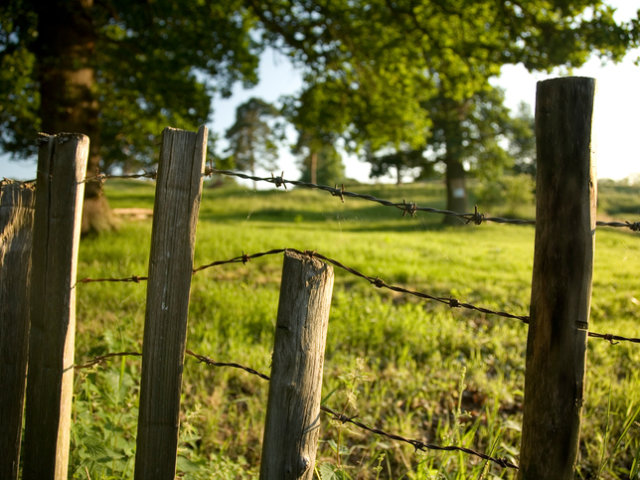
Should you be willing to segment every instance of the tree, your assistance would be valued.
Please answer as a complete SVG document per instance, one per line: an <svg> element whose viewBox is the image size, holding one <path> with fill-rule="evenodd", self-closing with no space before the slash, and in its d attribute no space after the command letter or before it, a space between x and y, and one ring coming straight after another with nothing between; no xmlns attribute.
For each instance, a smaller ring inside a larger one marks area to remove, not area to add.
<svg viewBox="0 0 640 480"><path fill-rule="evenodd" d="M292 150L294 154L298 155L300 159L299 164L301 168L301 175L300 180L304 182L309 182L314 184L335 185L342 183L345 179L345 168L340 154L333 143L318 141L317 137L310 136L304 132L300 132L298 141Z"/></svg>
<svg viewBox="0 0 640 480"><path fill-rule="evenodd" d="M522 102L519 106L516 114L513 118L513 125L509 153L514 159L514 164L513 169L516 174L526 174L535 178L536 174L536 160L535 129L535 119L528 104Z"/></svg>
<svg viewBox="0 0 640 480"><path fill-rule="evenodd" d="M502 90L488 85L486 89L478 92L470 99L463 102L441 96L437 96L423 103L423 108L431 120L432 125L422 148L416 149L398 149L380 156L370 155L367 159L372 165L372 175L385 174L392 167L397 168L398 174L404 169L420 167L422 171L419 177L424 178L432 176L436 165L441 163L445 168L445 178L448 193L447 204L448 209L461 212L467 210L467 191L464 172L469 169L482 177L491 177L499 174L503 167L508 166L514 161L511 152L516 153L515 139L521 142L534 141L533 131L524 129L527 125L519 118L513 118L510 112L504 105L504 94ZM460 223L456 217L451 217L451 224Z"/></svg>
<svg viewBox="0 0 640 480"><path fill-rule="evenodd" d="M0 147L16 156L33 154L36 131L53 133L68 131L86 133L91 140L87 177L118 167L132 170L154 162L155 136L168 124L191 130L209 119L212 94L228 95L233 82L255 83L260 48L250 35L254 22L240 0L226 0L215 2L157 0L153 2L130 2L122 0L8 0L0 8L0 89L9 93L10 100L0 109ZM108 208L99 181L86 183L84 230L94 230L109 226Z"/></svg>
<svg viewBox="0 0 640 480"><path fill-rule="evenodd" d="M229 141L230 145L227 151L231 156L232 162L237 170L248 170L254 176L257 167L272 170L277 168L278 145L281 135L277 132L279 128L269 123L280 115L278 109L273 105L258 98L251 98L237 107L235 123L227 130L225 136Z"/></svg>
<svg viewBox="0 0 640 480"><path fill-rule="evenodd" d="M402 182L403 174L408 170L420 168L424 171L433 165L425 160L423 149L404 149L394 150L390 152L383 152L376 155L371 152L369 148L365 148L363 160L371 164L371 170L370 175L372 178L381 177L388 174L395 169L396 183L399 186ZM432 168L429 168L430 172L432 172Z"/></svg>
<svg viewBox="0 0 640 480"><path fill-rule="evenodd" d="M594 51L601 56L615 61L623 57L628 48L638 45L639 30L638 23L617 24L613 17L613 9L600 0L534 0L526 2L412 0L392 0L312 2L307 0L249 0L272 44L292 55L306 70L306 81L317 89L341 96L348 121L338 122L333 130L348 138L347 144L369 145L372 152L406 151L428 147L439 154L445 164L449 209L466 208L464 189L465 163L482 163L500 153L499 142L485 142L486 150L473 158L465 157L469 135L475 129L479 135L491 123L476 124L471 115L480 111L476 107L492 90L489 80L498 75L502 65L522 63L528 70L549 70L558 65L581 66ZM435 103L442 107L436 111L431 107Z"/></svg>
<svg viewBox="0 0 640 480"><path fill-rule="evenodd" d="M341 156L335 147L338 137L336 129L340 130L346 127L347 118L343 109L344 99L338 94L327 95L327 92L311 84L297 96L285 98L283 112L288 121L297 129L298 137L296 144L292 147L292 153L300 157L300 164L302 172L302 180L316 184L321 183L326 184L337 183L344 180L345 172Z"/></svg>
<svg viewBox="0 0 640 480"><path fill-rule="evenodd" d="M467 169L475 169L480 176L489 177L498 174L503 167L513 161L507 150L512 132L512 119L509 111L504 105L504 95L501 90L488 85L485 89L479 91L469 98L463 101L448 98L444 93L425 103L424 107L432 119L433 126L426 144L428 158L433 162L441 162L445 167L445 180L447 188L447 209L459 212L468 212L468 193L465 178ZM444 223L459 224L460 220L456 217L447 216Z"/></svg>
<svg viewBox="0 0 640 480"><path fill-rule="evenodd" d="M35 132L81 131L92 138L88 175L120 165L131 170L151 161L154 135L168 124L191 129L208 119L212 93L228 94L234 82L254 83L259 50L267 43L290 55L304 70L307 87L313 90L312 103L325 97L324 110L332 123L323 123L323 131L343 136L349 149L359 152L366 144L374 152L423 148L433 123L428 105L435 97L450 105L461 125L449 124L447 178L465 175L465 162L456 143L463 135L466 108L500 71L501 65L521 63L530 70L548 70L558 65L579 66L593 53L618 61L630 47L637 46L640 33L639 20L625 24L615 23L612 9L602 0L532 0L525 2L482 0L226 0L207 2L201 0L129 2L122 0L6 0L0 7L0 87L13 99L0 109L0 147L20 155L32 149ZM98 181L87 183L87 210L97 212L91 218L100 218L106 207ZM339 105L338 115L327 110L330 104ZM300 102L299 109L305 110L306 101Z"/></svg>

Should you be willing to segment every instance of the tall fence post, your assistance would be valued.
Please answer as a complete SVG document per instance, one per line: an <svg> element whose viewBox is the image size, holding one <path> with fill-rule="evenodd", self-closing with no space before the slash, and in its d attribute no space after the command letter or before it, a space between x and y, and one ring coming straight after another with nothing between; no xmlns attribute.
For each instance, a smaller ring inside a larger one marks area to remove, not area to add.
<svg viewBox="0 0 640 480"><path fill-rule="evenodd" d="M18 471L28 350L29 315L29 277L30 271L35 192L33 185L7 181L0 181L0 386L0 479L17 480Z"/></svg>
<svg viewBox="0 0 640 480"><path fill-rule="evenodd" d="M36 206L34 222L30 294L30 321L28 370L26 394L23 480L67 479L72 396L75 329L75 288L86 166L89 148L89 138L78 133L42 137L39 152L36 191Z"/></svg>
<svg viewBox="0 0 640 480"><path fill-rule="evenodd" d="M319 420L324 356L334 275L332 267L314 258L286 250L283 266L268 403L263 445L260 480L302 479L310 480L313 476L320 424Z"/></svg>
<svg viewBox="0 0 640 480"><path fill-rule="evenodd" d="M168 128L163 131L156 190L149 267L144 335L135 471L135 479L174 480L176 466L182 374L186 344L188 310L196 230L206 153L207 127L201 127L197 133Z"/></svg>
<svg viewBox="0 0 640 480"><path fill-rule="evenodd" d="M571 77L538 82L536 103L537 189L536 229L530 317L526 360L525 398L519 478L525 480L572 479L578 450L581 413L583 399L595 234L597 187L594 162L591 157L591 134L595 79Z"/></svg>

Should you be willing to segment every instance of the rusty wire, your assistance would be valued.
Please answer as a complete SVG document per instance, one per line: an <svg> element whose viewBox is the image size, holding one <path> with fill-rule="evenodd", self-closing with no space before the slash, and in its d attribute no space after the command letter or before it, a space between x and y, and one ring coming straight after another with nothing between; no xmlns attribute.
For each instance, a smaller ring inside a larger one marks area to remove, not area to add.
<svg viewBox="0 0 640 480"><path fill-rule="evenodd" d="M529 219L517 219L489 216L479 211L476 205L473 213L462 213L449 210L419 206L415 203L404 200L400 203L378 198L371 195L346 191L343 185L334 187L306 182L284 179L283 176L260 177L233 171L216 169L207 167L204 175L209 176L213 174L232 176L245 179L270 183L278 187L282 186L286 189L287 183L296 186L324 191L340 198L343 203L346 196L374 202L384 206L397 208L402 211L402 216L414 216L418 211L456 217L464 220L466 224L480 225L485 222L518 225L535 225L535 220ZM627 228L635 232L640 231L640 222L618 221L609 222L597 221L596 225L602 227Z"/></svg>
<svg viewBox="0 0 640 480"><path fill-rule="evenodd" d="M414 216L418 212L432 213L460 218L467 224L480 225L487 222L516 225L535 225L535 220L527 219L518 219L489 216L479 211L477 205L472 213L463 213L431 207L420 206L413 202L394 202L367 194L362 194L345 190L344 185L334 187L302 181L285 179L282 174L278 176L260 177L235 171L206 167L203 176L210 176L214 174L236 177L249 180L270 183L276 186L286 188L287 184L295 186L328 192L333 196L339 197L344 204L345 197L357 198L377 203L384 206L398 209L402 211L402 216ZM107 179L125 179L148 178L153 179L157 178L157 171L149 171L139 174L114 175L106 174L100 174L86 178L83 182L98 180L102 182ZM640 231L640 222L618 221L607 222L598 220L595 225L602 227L627 228L634 232Z"/></svg>
<svg viewBox="0 0 640 480"><path fill-rule="evenodd" d="M123 174L117 175L101 173L86 178L78 183L86 183L95 181L102 183L108 179L139 179L143 178L152 179L157 179L157 171L150 171L152 170L141 173L135 174Z"/></svg>
<svg viewBox="0 0 640 480"><path fill-rule="evenodd" d="M214 174L229 176L233 176L254 181L260 181L273 184L277 187L283 186L286 190L286 184L328 192L333 196L339 197L344 204L345 197L357 198L377 203L384 206L396 208L402 211L402 215L414 216L418 212L432 213L461 218L466 223L472 223L478 225L488 221L497 223L526 224L535 224L533 220L510 219L498 217L490 217L478 212L477 206L474 213L463 213L455 212L450 210L419 206L416 203L403 201L401 202L394 202L376 197L371 195L352 192L344 189L344 185L332 187L324 185L294 180L287 180L282 176L260 177L233 171L208 168L204 171L207 176Z"/></svg>
<svg viewBox="0 0 640 480"><path fill-rule="evenodd" d="M517 465L505 458L499 458L465 447L452 445L448 446L443 446L425 442L416 439L412 439L396 434L388 432L379 428L369 426L357 420L355 416L350 417L344 414L338 412L321 404L320 409L329 415L334 419L342 423L348 423L368 432L394 440L409 444L417 451L425 451L429 450L438 451L457 451L492 462L504 468L519 469ZM264 380L270 381L269 376L254 369L237 363L229 362L218 362L204 355L198 354L188 349L185 352L196 359L201 363L215 367L229 367L239 369L256 376ZM126 356L141 356L142 354L138 352L117 352L103 355L96 357L91 360L79 365L74 365L73 368L78 369L88 368L95 365L103 363L110 358Z"/></svg>
<svg viewBox="0 0 640 480"><path fill-rule="evenodd" d="M372 285L378 288L383 288L400 293L414 296L427 300L435 301L446 305L452 308L462 308L479 312L484 314L497 316L505 318L518 320L525 324L529 324L530 317L526 315L519 315L506 312L493 310L458 300L452 297L444 297L432 295L427 293L408 289L397 285L389 284L380 278L367 275L336 260L314 251L303 251L291 248L273 249L267 251L251 254L243 254L227 260L215 261L193 269L194 274L203 270L217 266L233 263L241 263L245 264L252 259L282 253L288 250L299 254L317 258L333 265L351 274L367 281ZM132 275L127 277L113 278L81 278L77 283L110 282L131 282L138 283L148 279L148 277ZM623 341L640 344L640 338L627 337L611 334L605 334L587 331L589 337L602 339L608 341L613 345Z"/></svg>
<svg viewBox="0 0 640 480"><path fill-rule="evenodd" d="M92 367L92 366L104 363L107 360L115 357L134 356L142 356L142 354L138 352L114 352L94 357L94 358L82 364L78 365L74 365L68 368L83 369Z"/></svg>
<svg viewBox="0 0 640 480"><path fill-rule="evenodd" d="M338 261L313 251L301 251L294 249L286 249L294 252L314 257L329 263L350 273L353 275L364 279L377 288L383 288L417 297L442 303L452 308L463 308L477 311L483 313L507 318L520 320L524 323L528 323L530 317L521 315L515 315L507 312L491 310L483 307L479 307L469 303L459 301L458 299L450 297L439 297L427 293L411 290L400 286L388 284L378 277L374 277L366 275L351 267L345 265Z"/></svg>
<svg viewBox="0 0 640 480"><path fill-rule="evenodd" d="M479 457L487 461L491 461L504 468L509 468L518 469L519 467L505 458L496 458L469 448L457 446L442 446L423 442L419 440L411 439L395 434L389 433L381 429L369 426L354 419L357 417L350 417L335 411L325 406L320 406L321 410L327 413L342 423L350 423L362 429L378 435L384 436L388 438L410 444L417 450L426 451L426 450L449 451L460 451L467 454Z"/></svg>
<svg viewBox="0 0 640 480"><path fill-rule="evenodd" d="M189 355L195 358L200 362L210 366L219 367L229 367L243 370L249 373L257 376L265 380L270 380L269 376L249 367L244 366L236 363L230 362L221 362L215 361L208 357L195 353L188 349L185 352Z"/></svg>
<svg viewBox="0 0 640 480"><path fill-rule="evenodd" d="M629 221L622 222L612 221L614 222L597 221L596 224L598 226L602 226L618 228L628 228L634 232L640 232L640 222L627 222Z"/></svg>

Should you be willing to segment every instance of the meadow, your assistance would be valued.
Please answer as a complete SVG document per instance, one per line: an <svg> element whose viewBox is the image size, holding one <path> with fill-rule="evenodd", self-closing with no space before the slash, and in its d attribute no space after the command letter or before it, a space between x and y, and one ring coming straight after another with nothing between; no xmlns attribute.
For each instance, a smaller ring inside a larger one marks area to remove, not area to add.
<svg viewBox="0 0 640 480"><path fill-rule="evenodd" d="M527 327L521 322L448 306L376 288L365 281L336 268L324 369L323 404L362 422L402 436L440 445L461 445L518 463ZM520 315L528 315L534 240L534 227L489 224L445 228L439 215L402 216L398 210L355 199L341 200L321 192L300 189L257 191L227 183L219 188L204 187L196 242L195 265L283 247L315 251L385 282ZM268 382L239 369L209 367L188 356L184 369L178 479L253 478L258 477ZM187 348L220 362L235 362L269 374L283 256L270 255L247 262L206 269L193 276ZM591 339L588 345L588 366L578 473L581 479L640 478L640 345ZM141 358L123 357L76 371L74 397L70 476L79 479L133 478L133 470ZM323 416L315 476L322 479L418 479L515 478L516 472L459 452L416 452L413 447ZM597 233L590 329L599 332L640 338L640 236L627 230L600 228ZM77 288L76 364L110 352L141 351L146 291L144 283L80 283ZM78 278L146 276L152 219L123 220L117 231L81 241ZM382 198L443 208L444 191L440 181L400 186L374 185L346 187ZM600 186L600 217L636 221L640 210L640 188L609 183ZM108 180L104 187L112 208L153 208L154 183L142 181ZM493 201L489 213L534 217L533 196L515 204L503 198ZM486 199L487 186L475 185L474 193Z"/></svg>

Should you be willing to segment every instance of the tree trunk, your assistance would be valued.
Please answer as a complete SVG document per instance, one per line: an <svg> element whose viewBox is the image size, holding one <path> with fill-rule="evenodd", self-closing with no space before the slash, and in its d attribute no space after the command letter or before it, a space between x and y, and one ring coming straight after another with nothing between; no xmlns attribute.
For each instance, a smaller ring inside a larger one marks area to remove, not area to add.
<svg viewBox="0 0 640 480"><path fill-rule="evenodd" d="M467 212L467 193L464 167L461 160L449 155L445 161L446 167L447 209L453 211L461 213ZM465 222L458 217L447 215L444 218L444 223L448 225L461 225Z"/></svg>
<svg viewBox="0 0 640 480"><path fill-rule="evenodd" d="M38 78L40 86L40 115L42 123L42 129L45 133L54 134L65 132L86 134L90 139L90 150L87 168L87 177L95 177L99 172L100 163L99 146L99 108L95 92L95 73L91 62L95 52L96 40L96 32L92 20L93 0L83 0L59 1L50 0L45 2L35 2L38 19L38 36L36 47L38 62ZM85 196L82 233L96 232L110 228L114 225L112 216L100 181L89 181L85 186Z"/></svg>
<svg viewBox="0 0 640 480"><path fill-rule="evenodd" d="M310 161L310 182L313 184L317 184L317 172L318 156L317 152L311 152Z"/></svg>

